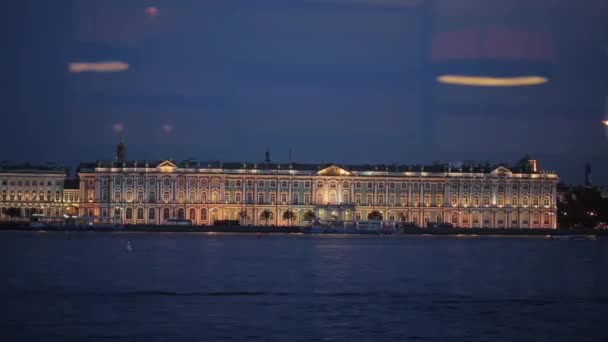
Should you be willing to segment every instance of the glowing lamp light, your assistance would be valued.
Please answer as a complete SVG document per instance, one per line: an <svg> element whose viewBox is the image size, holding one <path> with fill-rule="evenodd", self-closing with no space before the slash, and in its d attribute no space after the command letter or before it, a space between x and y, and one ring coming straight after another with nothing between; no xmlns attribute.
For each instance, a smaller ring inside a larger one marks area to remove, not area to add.
<svg viewBox="0 0 608 342"><path fill-rule="evenodd" d="M159 9L157 7L151 6L146 8L146 12L150 17L154 17L158 16L159 12Z"/></svg>
<svg viewBox="0 0 608 342"><path fill-rule="evenodd" d="M603 122L602 120L602 124L607 127L608 127L608 120L604 120Z"/></svg>
<svg viewBox="0 0 608 342"><path fill-rule="evenodd" d="M506 87L529 86L539 85L548 82L547 77L537 76L504 77L479 76L457 75L442 75L437 77L437 81L444 84L470 86L485 87Z"/></svg>
<svg viewBox="0 0 608 342"><path fill-rule="evenodd" d="M104 61L102 62L76 62L70 63L68 69L71 73L94 72L118 72L127 71L129 68L129 64L121 61Z"/></svg>

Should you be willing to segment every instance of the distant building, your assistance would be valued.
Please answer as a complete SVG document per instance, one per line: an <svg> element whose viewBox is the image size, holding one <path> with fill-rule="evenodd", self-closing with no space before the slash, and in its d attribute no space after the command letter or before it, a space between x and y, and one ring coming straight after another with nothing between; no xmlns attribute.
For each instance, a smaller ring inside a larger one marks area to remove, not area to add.
<svg viewBox="0 0 608 342"><path fill-rule="evenodd" d="M63 215L63 196L64 182L68 171L64 168L48 165L11 164L3 163L0 166L0 220L7 220L9 218L5 211L10 208L15 208L19 209L19 217L30 217L34 214L41 214L48 217L59 217Z"/></svg>
<svg viewBox="0 0 608 342"><path fill-rule="evenodd" d="M260 225L267 223L260 215L265 211L270 211L272 216L269 223L274 225L303 224L306 211L313 211L319 220L344 223L366 220L371 212L378 211L386 223L411 222L423 227L430 222L448 222L460 227L489 227L556 228L556 204L558 176L554 173L539 170L536 161L523 163L513 168L499 165L463 163L453 167L449 165L355 165L278 163L264 162L260 163L184 162L179 163L169 160L156 162L138 161L127 161L124 155L117 155L116 160L81 164L78 171L80 181L81 215L108 217L115 217L128 224L161 224L169 219L190 219L196 224L213 224L215 220L242 219L248 224ZM296 217L290 222L282 218L285 211L293 211Z"/></svg>
<svg viewBox="0 0 608 342"><path fill-rule="evenodd" d="M71 216L79 216L80 198L79 179L66 179L64 183L63 200L63 209L64 215Z"/></svg>

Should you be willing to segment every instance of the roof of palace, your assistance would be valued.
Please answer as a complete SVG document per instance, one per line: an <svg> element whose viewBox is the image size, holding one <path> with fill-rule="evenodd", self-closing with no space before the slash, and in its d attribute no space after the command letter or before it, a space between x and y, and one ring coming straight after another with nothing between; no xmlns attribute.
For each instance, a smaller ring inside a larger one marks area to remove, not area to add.
<svg viewBox="0 0 608 342"><path fill-rule="evenodd" d="M141 160L132 160L123 162L111 161L99 161L92 163L81 163L77 172L92 172L101 169L129 169L169 167L175 167L179 169L191 169L195 171L216 170L251 170L270 171L283 170L308 171L312 174L332 167L336 167L347 172L373 172L382 173L409 172L418 173L422 172L431 173L459 172L466 173L490 173L497 170L507 172L533 174L534 173L541 174L543 171L533 172L520 166L516 167L511 167L504 163L494 164L487 162L463 162L448 164L435 163L428 165L418 164L414 165L396 164L348 164L322 163L271 163L261 162L257 163L243 162L199 161L186 160L179 162L171 160L164 160L152 162Z"/></svg>
<svg viewBox="0 0 608 342"><path fill-rule="evenodd" d="M3 160L0 164L0 173L48 173L67 174L67 168L50 163L45 164L41 165L36 165L28 163L9 163Z"/></svg>
<svg viewBox="0 0 608 342"><path fill-rule="evenodd" d="M79 180L74 178L64 179L64 189L79 189Z"/></svg>

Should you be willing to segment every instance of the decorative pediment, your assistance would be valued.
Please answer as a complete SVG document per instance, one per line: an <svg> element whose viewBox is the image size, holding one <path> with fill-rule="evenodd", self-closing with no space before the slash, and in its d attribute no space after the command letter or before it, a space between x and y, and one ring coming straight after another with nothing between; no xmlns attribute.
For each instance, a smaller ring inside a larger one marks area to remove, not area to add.
<svg viewBox="0 0 608 342"><path fill-rule="evenodd" d="M501 176L510 176L512 175L512 171L503 166L500 166L491 172L492 175Z"/></svg>
<svg viewBox="0 0 608 342"><path fill-rule="evenodd" d="M316 172L316 175L325 176L350 176L354 175L350 172L339 167L335 165L330 165L332 166L327 167Z"/></svg>
<svg viewBox="0 0 608 342"><path fill-rule="evenodd" d="M177 168L177 167L174 163L169 160L166 160L162 162L156 167L160 172L172 172L176 170Z"/></svg>

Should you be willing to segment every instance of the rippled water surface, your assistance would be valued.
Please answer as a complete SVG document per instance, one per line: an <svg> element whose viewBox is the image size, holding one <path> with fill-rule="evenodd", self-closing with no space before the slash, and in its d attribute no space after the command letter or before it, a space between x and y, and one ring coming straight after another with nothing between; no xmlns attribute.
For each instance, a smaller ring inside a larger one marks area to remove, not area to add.
<svg viewBox="0 0 608 342"><path fill-rule="evenodd" d="M210 341L226 340L301 341L608 341L606 322L608 314L608 240L586 241L558 241L537 237L340 236L184 234L170 233L54 233L0 232L0 330L5 341ZM132 244L133 252L126 252L127 240Z"/></svg>

